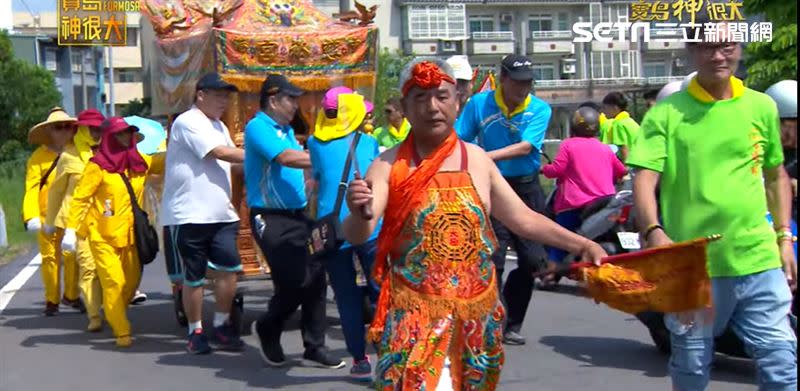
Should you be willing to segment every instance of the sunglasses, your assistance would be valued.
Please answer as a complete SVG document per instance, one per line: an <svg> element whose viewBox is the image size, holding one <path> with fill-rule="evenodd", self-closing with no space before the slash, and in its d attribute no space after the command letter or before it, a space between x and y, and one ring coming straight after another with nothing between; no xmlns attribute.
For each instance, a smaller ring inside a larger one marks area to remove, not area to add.
<svg viewBox="0 0 800 391"><path fill-rule="evenodd" d="M74 129L74 126L70 124L59 124L53 126L53 129L59 131L63 131L70 130Z"/></svg>

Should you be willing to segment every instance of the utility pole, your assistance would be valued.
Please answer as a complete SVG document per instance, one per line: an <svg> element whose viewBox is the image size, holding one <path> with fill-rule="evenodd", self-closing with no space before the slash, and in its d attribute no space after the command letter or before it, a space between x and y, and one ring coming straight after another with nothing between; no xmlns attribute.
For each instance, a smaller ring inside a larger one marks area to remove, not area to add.
<svg viewBox="0 0 800 391"><path fill-rule="evenodd" d="M108 49L108 53L109 75L108 74L109 92L108 98L109 104L109 115L114 117L115 113L114 85L114 75L113 54L113 49L110 45L107 49Z"/></svg>
<svg viewBox="0 0 800 391"><path fill-rule="evenodd" d="M344 13L350 10L350 0L339 0L339 14Z"/></svg>
<svg viewBox="0 0 800 391"><path fill-rule="evenodd" d="M84 47L79 49L80 56L81 78L82 100L82 104L80 110L76 107L76 112L82 111L88 108L88 89L86 83L86 63L87 65L86 56L86 51Z"/></svg>

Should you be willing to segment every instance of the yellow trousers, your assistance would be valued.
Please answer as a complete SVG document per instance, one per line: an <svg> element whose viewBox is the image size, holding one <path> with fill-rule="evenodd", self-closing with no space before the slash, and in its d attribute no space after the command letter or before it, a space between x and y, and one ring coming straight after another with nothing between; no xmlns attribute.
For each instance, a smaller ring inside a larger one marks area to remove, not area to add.
<svg viewBox="0 0 800 391"><path fill-rule="evenodd" d="M141 277L141 270L134 246L118 248L102 241L89 241L89 246L94 259L102 290L102 299L105 316L116 337L130 336L130 325L126 312L128 306L139 284Z"/></svg>
<svg viewBox="0 0 800 391"><path fill-rule="evenodd" d="M100 320L101 316L100 311L102 303L102 293L100 281L97 273L96 266L91 250L88 239L84 238L78 237L76 248L76 258L78 266L79 278L78 284L83 295L88 318L91 320Z"/></svg>
<svg viewBox="0 0 800 391"><path fill-rule="evenodd" d="M71 300L79 299L78 274L77 262L73 253L63 253L60 249L63 233L63 229L57 229L55 233L47 236L42 230L38 233L38 239L42 261L40 273L44 287L46 301L57 305L60 301L61 290L60 283L61 265L63 259L64 273L64 298Z"/></svg>

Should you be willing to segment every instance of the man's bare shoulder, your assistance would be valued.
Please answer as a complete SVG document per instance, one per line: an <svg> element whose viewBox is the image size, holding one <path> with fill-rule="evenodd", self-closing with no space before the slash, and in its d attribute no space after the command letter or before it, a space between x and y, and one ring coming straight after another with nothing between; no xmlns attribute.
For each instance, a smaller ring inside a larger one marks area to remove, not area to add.
<svg viewBox="0 0 800 391"><path fill-rule="evenodd" d="M384 178L388 180L388 177L391 171L391 167L397 156L399 145L383 151L372 163L368 171L367 175L373 179L380 178Z"/></svg>
<svg viewBox="0 0 800 391"><path fill-rule="evenodd" d="M494 164L494 163L483 149L477 145L470 143L465 143L466 148L470 163L471 166L478 165L483 168L489 164Z"/></svg>

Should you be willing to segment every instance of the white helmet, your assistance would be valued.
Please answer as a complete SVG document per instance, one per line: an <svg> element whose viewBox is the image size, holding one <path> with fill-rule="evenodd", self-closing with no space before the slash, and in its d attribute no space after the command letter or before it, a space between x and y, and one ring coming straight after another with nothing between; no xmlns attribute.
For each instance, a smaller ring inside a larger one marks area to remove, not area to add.
<svg viewBox="0 0 800 391"><path fill-rule="evenodd" d="M784 80L774 84L768 88L765 92L768 95L776 102L780 119L781 118L797 118L797 80Z"/></svg>
<svg viewBox="0 0 800 391"><path fill-rule="evenodd" d="M686 90L688 87L692 79L696 76L697 72L696 70L685 77L683 81L681 83L681 90Z"/></svg>
<svg viewBox="0 0 800 391"><path fill-rule="evenodd" d="M664 99L676 92L680 91L682 83L681 81L672 81L661 88L656 97L656 102L659 102Z"/></svg>

